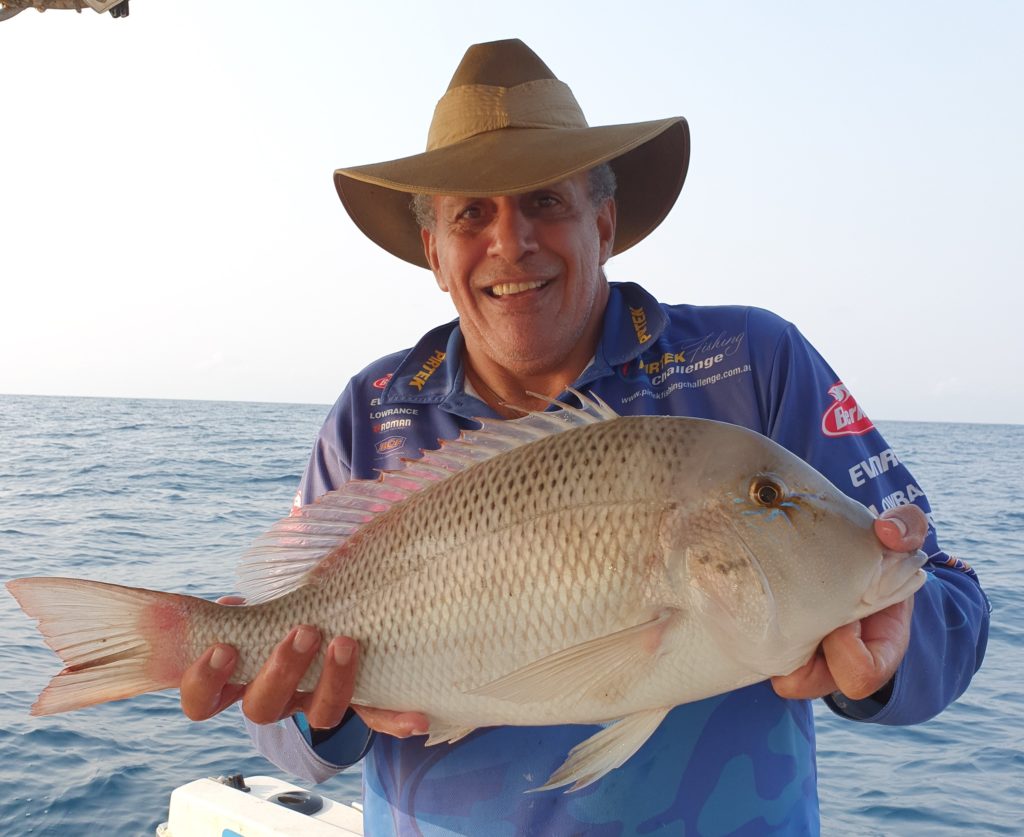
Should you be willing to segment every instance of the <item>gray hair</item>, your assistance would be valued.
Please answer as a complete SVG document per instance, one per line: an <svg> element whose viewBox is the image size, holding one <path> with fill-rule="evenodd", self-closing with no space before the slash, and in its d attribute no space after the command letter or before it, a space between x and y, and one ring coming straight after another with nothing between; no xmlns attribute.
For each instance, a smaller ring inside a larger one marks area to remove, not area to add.
<svg viewBox="0 0 1024 837"><path fill-rule="evenodd" d="M588 183L590 200L595 209L599 208L608 200L614 198L617 186L615 173L610 164L606 162L588 170Z"/></svg>
<svg viewBox="0 0 1024 837"><path fill-rule="evenodd" d="M610 164L606 162L589 169L587 173L588 179L589 196L592 205L595 209L600 207L608 200L614 197L617 184L615 174ZM410 205L411 211L420 229L432 229L436 221L432 195L422 193L412 194Z"/></svg>
<svg viewBox="0 0 1024 837"><path fill-rule="evenodd" d="M433 229L436 219L433 203L433 195L422 193L416 193L412 195L410 203L410 208L419 228L422 229Z"/></svg>

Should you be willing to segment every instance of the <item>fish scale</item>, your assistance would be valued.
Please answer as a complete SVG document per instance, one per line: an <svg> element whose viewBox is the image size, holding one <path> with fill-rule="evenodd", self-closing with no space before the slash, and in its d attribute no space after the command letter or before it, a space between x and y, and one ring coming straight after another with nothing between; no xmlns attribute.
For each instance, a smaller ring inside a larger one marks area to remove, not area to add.
<svg viewBox="0 0 1024 837"><path fill-rule="evenodd" d="M243 559L240 588L255 603L234 608L181 596L67 579L19 579L8 586L68 666L44 691L33 710L44 715L179 684L182 670L214 641L238 648L237 683L252 680L278 640L297 624L315 624L324 636L351 635L362 645L354 702L389 709L422 711L430 720L430 743L457 739L474 727L500 724L533 725L617 721L575 748L544 788L588 785L636 752L671 707L793 670L810 657L821 638L835 628L910 596L923 580L922 557L885 554L873 532L873 516L802 461L758 433L714 421L669 417L618 417L601 401L580 396L581 404L506 422L490 422L376 482L353 482L275 525ZM318 656L300 687L313 689L323 660ZM109 611L119 610L118 631L111 635Z"/></svg>

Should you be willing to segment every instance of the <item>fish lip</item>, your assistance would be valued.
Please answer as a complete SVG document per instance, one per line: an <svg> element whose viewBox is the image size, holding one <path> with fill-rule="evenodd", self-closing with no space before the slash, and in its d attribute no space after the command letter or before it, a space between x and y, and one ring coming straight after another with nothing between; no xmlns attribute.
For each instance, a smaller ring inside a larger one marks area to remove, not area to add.
<svg viewBox="0 0 1024 837"><path fill-rule="evenodd" d="M914 552L895 552L883 550L871 582L861 598L861 606L874 612L907 599L923 585L927 576L923 568L928 561L928 557L921 549ZM888 584L883 585L883 580L888 580Z"/></svg>

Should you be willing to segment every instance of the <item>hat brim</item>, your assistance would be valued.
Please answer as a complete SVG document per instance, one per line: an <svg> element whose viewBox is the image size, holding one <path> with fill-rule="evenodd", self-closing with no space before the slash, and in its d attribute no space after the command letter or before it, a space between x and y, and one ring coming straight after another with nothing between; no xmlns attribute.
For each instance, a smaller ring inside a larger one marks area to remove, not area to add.
<svg viewBox="0 0 1024 837"><path fill-rule="evenodd" d="M641 123L573 129L530 128L503 129L480 134L455 144L394 161L336 170L335 183L341 201L359 229L382 248L408 262L427 268L420 232L410 208L411 195L418 193L483 197L532 191L608 162L616 173L617 227L613 253L622 252L646 237L666 216L674 204L683 185L689 162L689 132L685 119L680 117Z"/></svg>

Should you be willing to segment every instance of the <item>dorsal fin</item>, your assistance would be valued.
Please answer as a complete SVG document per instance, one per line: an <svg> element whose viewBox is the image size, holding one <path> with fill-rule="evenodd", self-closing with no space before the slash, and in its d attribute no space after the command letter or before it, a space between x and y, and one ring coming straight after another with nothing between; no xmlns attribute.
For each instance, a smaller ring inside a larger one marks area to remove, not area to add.
<svg viewBox="0 0 1024 837"><path fill-rule="evenodd" d="M241 559L237 574L238 590L250 604L266 601L288 593L305 583L308 574L326 556L340 546L367 522L418 491L478 463L533 441L574 428L615 418L619 415L598 396L568 389L580 402L579 408L536 395L556 406L554 411L528 412L521 418L509 420L479 419L481 429L463 432L456 440L442 440L438 449L424 452L420 459L403 459L403 468L384 472L375 480L354 480L306 505L279 521L266 533L258 537Z"/></svg>

